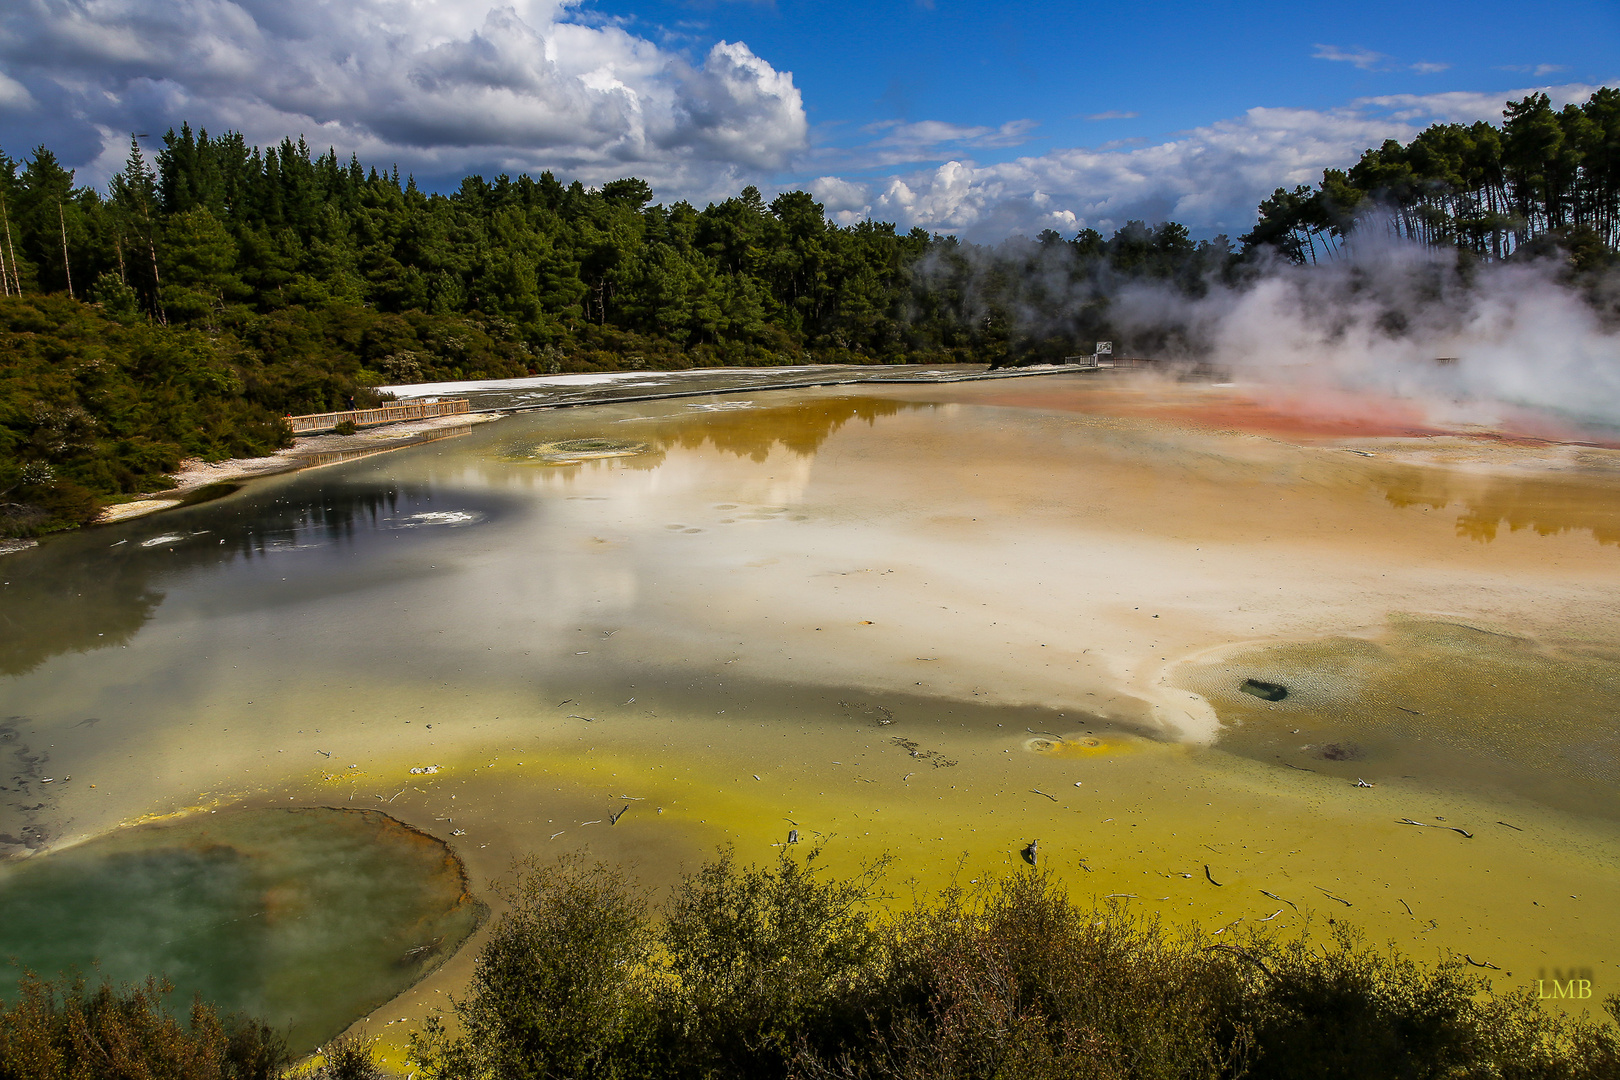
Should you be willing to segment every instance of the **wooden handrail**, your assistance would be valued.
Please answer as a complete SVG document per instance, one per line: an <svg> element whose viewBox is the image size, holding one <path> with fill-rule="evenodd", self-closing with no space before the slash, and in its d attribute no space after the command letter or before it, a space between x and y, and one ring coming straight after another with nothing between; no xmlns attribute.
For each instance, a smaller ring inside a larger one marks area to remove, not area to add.
<svg viewBox="0 0 1620 1080"><path fill-rule="evenodd" d="M470 403L466 398L441 401L409 401L386 405L378 408L284 417L294 434L308 434L330 430L345 422L353 423L357 428L450 415L470 413Z"/></svg>

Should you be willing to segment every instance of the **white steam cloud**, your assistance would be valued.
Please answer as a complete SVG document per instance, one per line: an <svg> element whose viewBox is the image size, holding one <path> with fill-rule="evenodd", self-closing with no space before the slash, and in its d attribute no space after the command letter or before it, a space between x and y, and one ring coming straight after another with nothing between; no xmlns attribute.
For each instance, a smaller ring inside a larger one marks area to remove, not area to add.
<svg viewBox="0 0 1620 1080"><path fill-rule="evenodd" d="M1458 251L1402 240L1375 217L1363 222L1331 262L1307 267L1275 262L1228 281L1221 275L1226 253L1209 250L1202 267L1188 263L1179 282L1120 273L1103 260L1078 261L1069 244L1041 245L1016 236L995 247L961 246L919 268L930 285L962 295L966 319L976 323L995 312L1010 325L1015 357L1088 349L1094 337L1115 336L1122 351L1165 361L1208 363L1253 386L1274 391L1278 407L1361 418L1392 397L1409 403L1406 420L1448 429L1477 425L1554 438L1576 437L1589 428L1620 429L1620 271L1572 276L1566 263L1554 258L1483 264L1460 264Z"/></svg>
<svg viewBox="0 0 1620 1080"><path fill-rule="evenodd" d="M1170 330L1183 349L1251 381L1298 391L1345 391L1399 397L1421 405L1431 423L1446 427L1526 422L1525 409L1547 412L1572 424L1620 425L1620 281L1588 282L1580 289L1561 279L1562 265L1551 261L1483 265L1459 271L1455 252L1392 239L1374 225L1360 230L1340 260L1320 267L1275 267L1247 287L1216 287L1201 299L1188 299L1163 287L1129 285L1112 300L1115 325L1147 332Z"/></svg>

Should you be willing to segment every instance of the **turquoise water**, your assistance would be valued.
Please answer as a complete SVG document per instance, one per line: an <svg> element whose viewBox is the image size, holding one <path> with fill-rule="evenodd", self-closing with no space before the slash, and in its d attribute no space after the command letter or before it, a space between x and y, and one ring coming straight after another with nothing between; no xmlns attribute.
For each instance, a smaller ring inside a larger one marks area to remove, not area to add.
<svg viewBox="0 0 1620 1080"><path fill-rule="evenodd" d="M375 811L302 809L223 812L125 830L46 856L0 866L0 957L48 978L75 973L124 985L156 975L174 983L173 1007L182 1011L198 993L225 1012L243 1012L265 1019L287 1036L295 1050L309 1050L410 985L454 951L479 922L480 908L467 894L460 864L443 845Z"/></svg>

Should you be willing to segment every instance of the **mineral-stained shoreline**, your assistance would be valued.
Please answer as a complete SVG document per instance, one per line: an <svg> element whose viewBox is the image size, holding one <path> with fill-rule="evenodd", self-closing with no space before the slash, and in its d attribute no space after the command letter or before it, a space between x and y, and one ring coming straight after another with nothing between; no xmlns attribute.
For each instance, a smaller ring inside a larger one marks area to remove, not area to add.
<svg viewBox="0 0 1620 1080"><path fill-rule="evenodd" d="M343 461L463 433L474 425L498 419L506 410L561 408L668 398L699 397L727 393L863 383L939 383L1030 377L1080 369L1070 365L1043 365L987 371L978 365L814 365L783 368L732 368L679 371L626 372L385 387L402 399L469 396L474 412L389 425L346 435L326 434L296 439L294 445L264 457L232 459L212 463L194 459L183 462L172 489L142 495L107 507L93 524L109 524L205 500L211 487ZM8 549L0 540L0 555L33 546L29 541Z"/></svg>
<svg viewBox="0 0 1620 1080"><path fill-rule="evenodd" d="M263 457L229 459L212 463L194 459L183 462L180 470L173 474L174 488L147 494L106 507L93 524L101 525L135 518L204 500L208 488L347 460L461 434L473 426L501 418L499 413L474 413L412 421L360 431L352 435L324 434L296 439L292 446Z"/></svg>

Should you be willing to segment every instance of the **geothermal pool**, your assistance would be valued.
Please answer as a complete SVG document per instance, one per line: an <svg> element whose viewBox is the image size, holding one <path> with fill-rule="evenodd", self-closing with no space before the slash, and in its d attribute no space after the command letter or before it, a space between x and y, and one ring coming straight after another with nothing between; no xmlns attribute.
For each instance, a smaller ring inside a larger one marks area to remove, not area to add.
<svg viewBox="0 0 1620 1080"><path fill-rule="evenodd" d="M1455 949L1506 988L1587 970L1598 996L1620 988L1620 450L1432 430L1409 418L1307 417L1232 389L1061 375L1008 383L823 388L516 415L456 439L255 483L217 501L62 538L2 561L0 763L0 886L129 824L312 806L377 810L451 844L481 897L518 855L586 850L660 884L730 842L744 859L770 859L793 827L843 869L891 852L893 892L1020 869L1018 851L1032 839L1074 892L1208 927L1347 919L1425 959ZM370 1032L400 1038L466 980L470 948L370 1015ZM1275 702L1242 690L1247 679L1288 688Z"/></svg>

